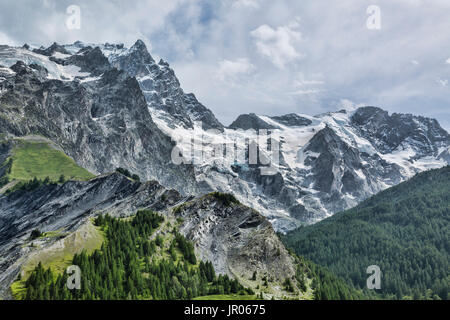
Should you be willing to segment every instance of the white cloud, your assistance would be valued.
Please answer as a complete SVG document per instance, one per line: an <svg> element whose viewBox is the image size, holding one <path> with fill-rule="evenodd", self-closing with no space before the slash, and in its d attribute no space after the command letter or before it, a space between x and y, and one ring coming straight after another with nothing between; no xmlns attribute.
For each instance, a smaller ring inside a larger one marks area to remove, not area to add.
<svg viewBox="0 0 450 320"><path fill-rule="evenodd" d="M450 58L445 61L447 62L445 63L450 64Z"/></svg>
<svg viewBox="0 0 450 320"><path fill-rule="evenodd" d="M237 81L240 76L250 74L255 68L255 66L249 62L247 58L241 58L234 61L226 60L222 60L219 64L219 68L216 74L217 78L223 81Z"/></svg>
<svg viewBox="0 0 450 320"><path fill-rule="evenodd" d="M13 46L17 45L16 41L15 41L9 37L9 36L4 33L0 32L0 45L8 45Z"/></svg>
<svg viewBox="0 0 450 320"><path fill-rule="evenodd" d="M289 94L296 95L305 95L314 96L319 93L325 91L321 89L300 89L295 91L294 91Z"/></svg>
<svg viewBox="0 0 450 320"><path fill-rule="evenodd" d="M296 80L295 83L297 86L301 87L309 85L323 85L325 82L322 80L308 80L298 79L300 80Z"/></svg>
<svg viewBox="0 0 450 320"><path fill-rule="evenodd" d="M337 108L335 109L343 109L350 112L355 110L360 107L367 105L368 104L362 103L360 103L358 104L348 99L341 99L337 104Z"/></svg>
<svg viewBox="0 0 450 320"><path fill-rule="evenodd" d="M303 74L298 74L292 82L292 86L293 90L289 92L291 95L298 96L308 95L311 98L316 99L317 94L321 93L325 91L323 88L325 84L325 81L319 79L315 79L309 80L305 78Z"/></svg>
<svg viewBox="0 0 450 320"><path fill-rule="evenodd" d="M232 6L236 8L242 7L246 7L250 8L257 9L260 7L259 0L234 0Z"/></svg>
<svg viewBox="0 0 450 320"><path fill-rule="evenodd" d="M443 87L447 87L449 82L449 80L447 79L439 79L441 78L437 79L437 83L441 86Z"/></svg>
<svg viewBox="0 0 450 320"><path fill-rule="evenodd" d="M302 35L298 29L299 25L297 21L295 21L287 25L278 27L275 29L266 24L262 25L250 33L253 38L254 38L257 49L259 53L268 58L278 67L283 68L288 63L303 57L303 55L297 51L296 44L302 39Z"/></svg>
<svg viewBox="0 0 450 320"><path fill-rule="evenodd" d="M164 26L170 13L186 0L171 0L167 1L153 0L141 0L133 1L133 7L128 1L122 0L100 2L82 0L74 2L81 7L81 29L67 30L66 21L69 16L66 11L67 7L75 3L71 0L43 0L20 3L12 1L0 1L0 30L7 30L10 38L15 39L21 44L26 43L34 43L46 46L54 42L63 43L71 43L77 40L94 43L109 42L121 42L131 46L139 38L146 38L150 32L155 31ZM21 16L20 23L16 20Z"/></svg>

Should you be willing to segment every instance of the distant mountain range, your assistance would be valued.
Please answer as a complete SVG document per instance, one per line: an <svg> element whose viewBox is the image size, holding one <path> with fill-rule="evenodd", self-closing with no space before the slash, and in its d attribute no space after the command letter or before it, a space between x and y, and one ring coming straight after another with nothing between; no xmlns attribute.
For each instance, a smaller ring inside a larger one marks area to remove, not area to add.
<svg viewBox="0 0 450 320"><path fill-rule="evenodd" d="M112 44L95 45L76 42L71 45L54 44L48 48L14 48L4 46L0 48L0 81L2 110L0 132L13 135L40 134L54 141L80 165L94 173L105 173L117 167L124 167L147 179L156 179L165 186L175 188L184 194L199 194L216 190L233 193L239 200L266 215L277 230L289 230L304 222L309 223L318 221L337 212L354 206L371 195L399 183L421 171L444 166L450 159L450 136L436 120L407 114L392 114L375 107L363 107L353 111L341 111L313 116L294 114L270 117L252 114L242 114L227 128L216 119L213 113L199 102L194 95L184 93L174 72L165 61L155 62L142 41L138 40L131 48ZM186 158L193 158L199 145L192 142L195 138L201 140L205 149L213 149L214 145L205 145L205 139L234 144L238 148L248 149L249 141L257 140L256 133L263 129L268 130L272 139L280 144L280 162L272 165L276 170L272 176L261 175L261 166L248 166L248 158L217 161L217 157L204 157L193 164L174 165L171 160L171 152L176 141ZM192 140L181 139L192 136Z"/></svg>
<svg viewBox="0 0 450 320"><path fill-rule="evenodd" d="M446 165L450 160L450 135L433 119L407 114L391 114L377 107L364 107L351 111L344 110L313 116L294 114L272 117L253 114L242 114L227 128L218 121L212 112L200 103L193 94L185 94L174 72L164 60L154 61L143 42L139 40L130 48L113 44L96 45L79 42L69 45L54 44L47 48L15 48L4 46L0 48L0 81L2 110L0 132L13 135L40 134L54 141L80 165L94 173L105 173L117 167L124 167L147 179L156 179L165 186L175 188L184 194L199 194L216 190L232 193L242 202L258 210L268 218L277 230L285 231L296 227L302 222L311 223L356 205L369 196L412 177L417 172ZM263 129L268 130L271 139L280 144L280 162L272 165L275 171L271 176L261 174L261 165L248 165L248 151L245 159L223 159L219 161L213 156L194 159L199 145L194 143L196 139L202 141L201 147L209 153L216 144L206 144L205 140L218 141L248 150L248 144L257 139L256 134ZM185 158L197 160L192 164L174 165L170 155L176 141Z"/></svg>

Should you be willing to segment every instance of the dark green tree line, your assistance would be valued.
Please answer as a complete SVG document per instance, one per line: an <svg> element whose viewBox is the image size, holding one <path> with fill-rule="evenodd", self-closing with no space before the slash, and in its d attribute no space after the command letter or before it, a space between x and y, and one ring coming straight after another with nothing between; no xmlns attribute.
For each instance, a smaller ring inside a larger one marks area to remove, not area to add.
<svg viewBox="0 0 450 320"><path fill-rule="evenodd" d="M175 238L167 253L170 258L154 258L158 245L156 239L151 241L151 236L164 220L162 216L153 212L145 210L137 213L132 220L126 221L108 216L109 215L96 217L95 224L104 230L106 240L102 247L91 254L84 252L75 255L72 260L72 264L81 267L81 289L68 290L66 286L67 274L54 274L51 269L46 269L40 264L35 268L26 282L26 299L33 299L181 299L191 299L198 296L217 294L227 294L243 292L252 293L251 290L246 289L237 281L222 275L217 276L211 262L201 262L197 264L192 244L174 229ZM170 250L178 250L179 254L171 255Z"/></svg>

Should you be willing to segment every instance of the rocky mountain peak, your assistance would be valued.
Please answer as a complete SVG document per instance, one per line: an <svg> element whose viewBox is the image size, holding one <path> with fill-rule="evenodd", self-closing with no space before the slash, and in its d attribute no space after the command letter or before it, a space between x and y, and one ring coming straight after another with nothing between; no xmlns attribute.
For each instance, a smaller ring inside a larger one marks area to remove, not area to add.
<svg viewBox="0 0 450 320"><path fill-rule="evenodd" d="M140 63L147 64L154 63L155 61L154 60L148 51L146 46L144 42L141 40L137 40L134 45L130 48L130 54L132 58L139 60Z"/></svg>
<svg viewBox="0 0 450 320"><path fill-rule="evenodd" d="M292 113L280 116L272 116L271 119L276 121L283 125L291 127L302 126L306 126L311 125L312 121L306 118L302 117L297 114L293 113Z"/></svg>
<svg viewBox="0 0 450 320"><path fill-rule="evenodd" d="M29 70L28 66L22 61L20 60L10 67L11 71L12 70L17 74L25 73Z"/></svg>
<svg viewBox="0 0 450 320"><path fill-rule="evenodd" d="M362 126L368 124L369 122L374 124L381 125L387 122L390 114L386 111L378 107L367 106L365 107L361 107L356 110L352 115L351 120L356 124Z"/></svg>
<svg viewBox="0 0 450 320"><path fill-rule="evenodd" d="M169 63L164 60L163 61L162 57L158 63L158 65L162 66L169 67Z"/></svg>
<svg viewBox="0 0 450 320"><path fill-rule="evenodd" d="M162 59L157 64L151 56L142 40L138 40L130 49L114 50L110 48L105 48L109 55L109 62L115 67L126 72L132 77L136 77L143 92L152 115L156 117L163 117L165 122L170 123L169 126L181 126L185 128L193 128L193 121L201 121L204 128L209 129L213 128L223 132L223 126L215 117L213 113L199 102L193 94L185 94L181 87L173 69L171 69L168 63Z"/></svg>
<svg viewBox="0 0 450 320"><path fill-rule="evenodd" d="M81 68L81 72L87 72L93 75L100 75L106 71L110 70L111 66L108 60L104 55L102 51L99 47L91 48L92 47L87 47L81 50L80 54L74 55L67 59L66 64L72 64L77 66Z"/></svg>
<svg viewBox="0 0 450 320"><path fill-rule="evenodd" d="M390 116L388 112L376 107L364 107L356 110L351 117L351 123L359 130L360 134L371 142L377 150L385 154L395 151L411 149L415 154L411 157L415 158L430 155L436 156L440 148L447 146L450 142L450 136L439 124L437 120L410 114L402 114L394 113Z"/></svg>
<svg viewBox="0 0 450 320"><path fill-rule="evenodd" d="M239 115L237 119L232 123L230 124L229 128L232 129L238 129L247 130L251 129L255 130L268 129L277 129L279 128L275 126L271 124L270 124L263 120L254 113L249 113L251 114L245 114Z"/></svg>
<svg viewBox="0 0 450 320"><path fill-rule="evenodd" d="M60 45L55 42L52 45L47 48L34 49L33 52L47 56L51 56L56 52L63 54L69 54L69 52L63 47L65 46Z"/></svg>
<svg viewBox="0 0 450 320"><path fill-rule="evenodd" d="M132 51L137 51L148 52L145 43L140 39L138 39L133 45L130 49Z"/></svg>

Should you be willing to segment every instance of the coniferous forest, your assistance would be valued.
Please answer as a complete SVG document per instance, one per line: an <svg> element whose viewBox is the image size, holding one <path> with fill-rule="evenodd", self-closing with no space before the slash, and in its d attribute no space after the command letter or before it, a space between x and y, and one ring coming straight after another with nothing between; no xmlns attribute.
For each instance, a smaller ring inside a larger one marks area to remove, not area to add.
<svg viewBox="0 0 450 320"><path fill-rule="evenodd" d="M164 243L165 239L159 235L155 236L155 231L164 220L162 216L151 211L144 210L139 212L130 220L125 220L104 216L98 216L94 223L104 231L106 240L100 249L88 255L84 252L77 254L73 257L72 264L81 267L81 289L69 290L66 285L68 274L55 274L50 268L46 269L39 263L26 281L26 299L65 300L75 299L79 300L92 299L191 299L198 296L238 293L243 294L254 294L251 290L243 287L238 281L222 275L217 276L211 262L196 261L193 245L173 228L172 232L173 236L170 245L166 249Z"/></svg>
<svg viewBox="0 0 450 320"><path fill-rule="evenodd" d="M314 291L314 296L315 300L364 300L374 298L374 297L367 293L363 293L361 290L357 290L350 285L349 285L342 279L338 277L325 268L306 260L305 263L309 269L313 279L311 285Z"/></svg>
<svg viewBox="0 0 450 320"><path fill-rule="evenodd" d="M449 266L450 240L450 166L421 173L408 181L386 190L367 200L354 208L337 214L314 225L302 227L281 237L285 244L297 253L328 269L356 288L367 290L366 281L369 275L365 272L369 265L378 265L381 270L381 290L374 290L381 298L408 299L448 299L450 284Z"/></svg>

